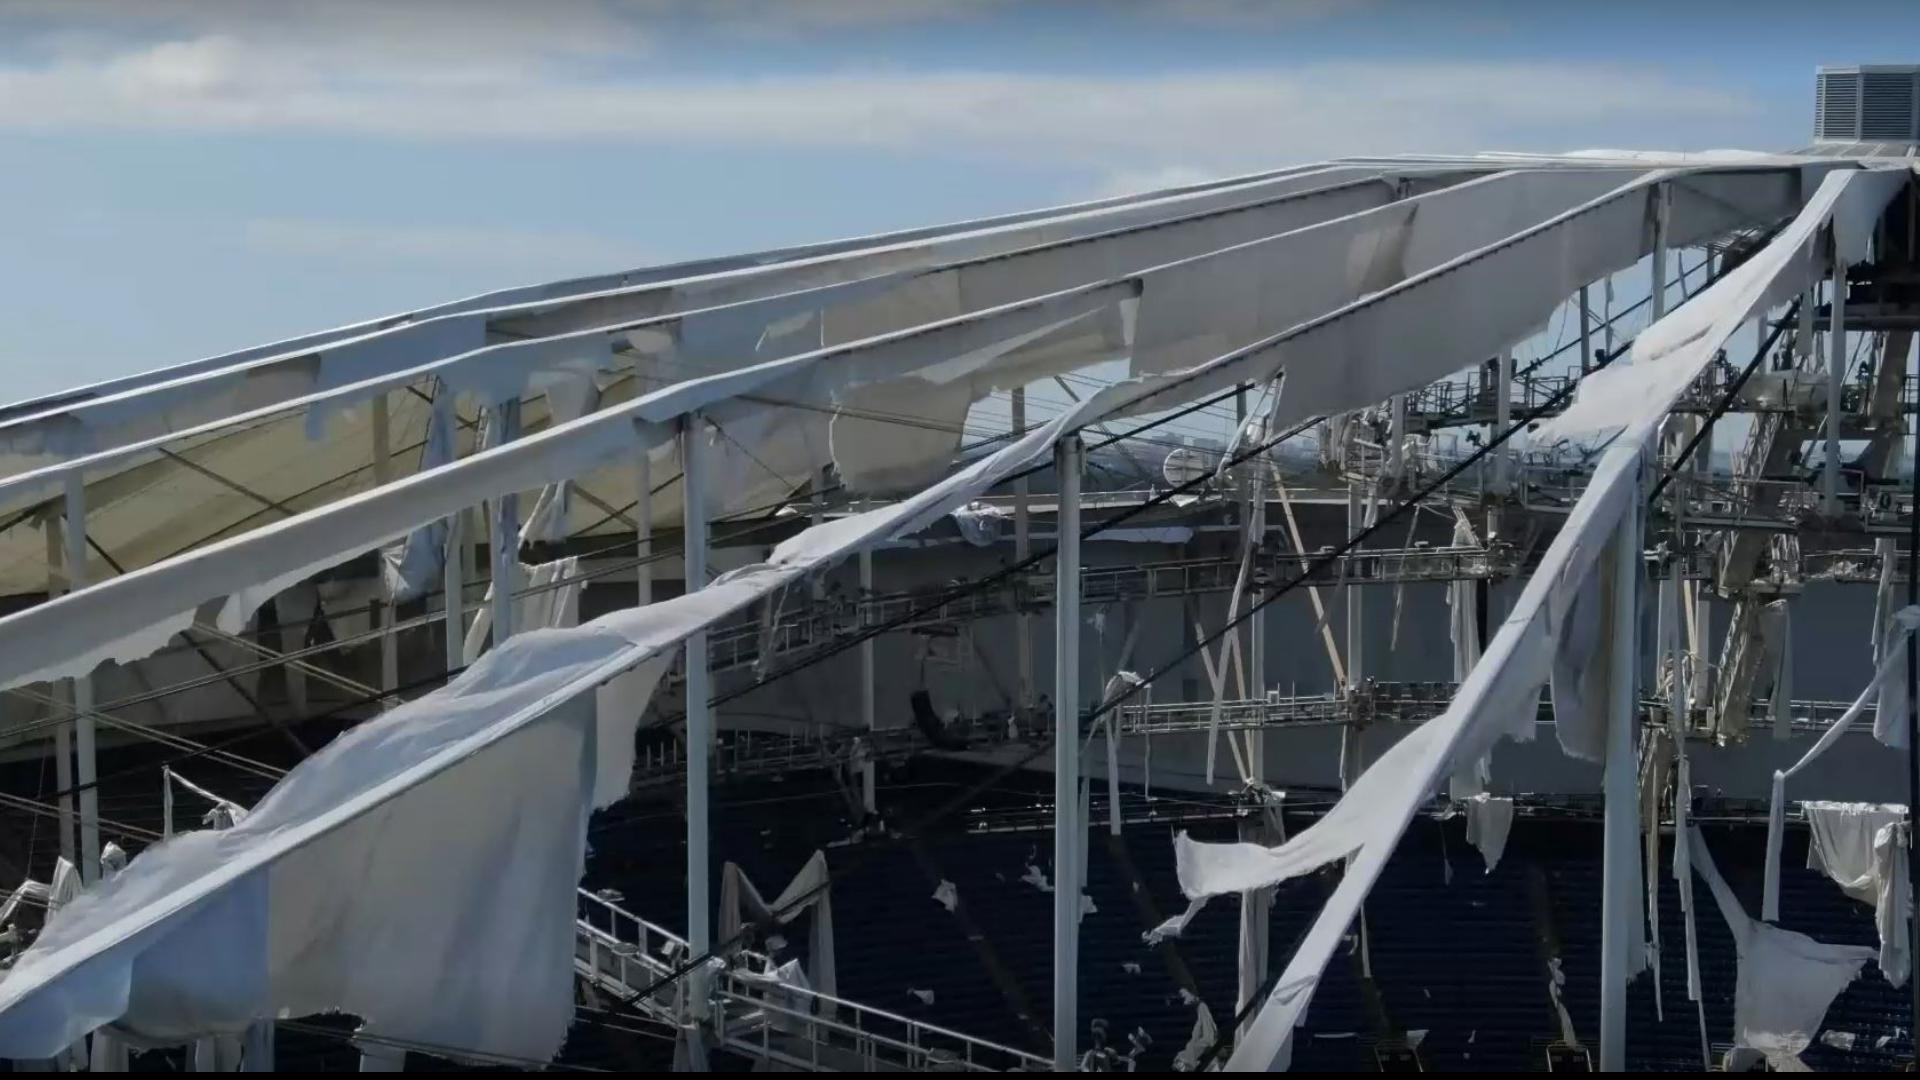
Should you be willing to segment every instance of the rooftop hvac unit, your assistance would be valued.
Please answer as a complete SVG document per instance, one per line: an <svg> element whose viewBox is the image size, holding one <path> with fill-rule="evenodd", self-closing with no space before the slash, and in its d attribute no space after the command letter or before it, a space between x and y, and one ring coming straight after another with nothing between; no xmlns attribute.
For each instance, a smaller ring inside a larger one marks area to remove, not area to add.
<svg viewBox="0 0 1920 1080"><path fill-rule="evenodd" d="M1821 142L1846 142L1867 141L1920 143L1920 65L1865 65L1840 67L1822 66L1817 73L1814 138Z"/></svg>

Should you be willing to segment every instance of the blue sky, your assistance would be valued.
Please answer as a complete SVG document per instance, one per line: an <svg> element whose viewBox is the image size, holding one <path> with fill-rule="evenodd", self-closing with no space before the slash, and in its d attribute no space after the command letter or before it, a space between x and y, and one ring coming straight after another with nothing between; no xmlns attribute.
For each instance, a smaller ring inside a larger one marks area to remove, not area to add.
<svg viewBox="0 0 1920 1080"><path fill-rule="evenodd" d="M0 0L0 288L11 301L0 349L1 400L21 397L502 286L626 266L951 220L1341 154L1496 149L1795 147L1807 141L1815 64L1920 61L1920 5L1792 3L1524 3L1372 0L1124 0L1027 4L989 0L820 0L814 3L654 0L310 0L300 5L198 0Z"/></svg>

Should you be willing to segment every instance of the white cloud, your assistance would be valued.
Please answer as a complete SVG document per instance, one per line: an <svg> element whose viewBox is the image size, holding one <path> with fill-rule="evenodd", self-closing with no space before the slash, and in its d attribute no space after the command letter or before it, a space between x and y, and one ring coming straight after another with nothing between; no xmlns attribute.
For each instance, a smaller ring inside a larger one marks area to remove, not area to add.
<svg viewBox="0 0 1920 1080"><path fill-rule="evenodd" d="M1656 70L1593 63L1334 60L1261 69L1143 74L1053 74L983 70L887 70L868 67L752 75L688 74L688 51L661 44L686 25L817 32L830 42L834 26L963 17L1001 6L1004 0L846 0L817 4L778 4L755 0L552 0L548 3L350 0L276 6L225 0L10 0L0 18L1 131L304 132L432 140L613 140L677 145L868 147L1040 159L1091 166L1122 187L1138 176L1193 176L1350 153L1570 148L1596 143L1726 145L1757 126L1758 107L1732 94L1680 83ZM1323 18L1347 9L1329 0L1125 0L1125 14L1208 22Z"/></svg>
<svg viewBox="0 0 1920 1080"><path fill-rule="evenodd" d="M1089 196L1096 199L1154 191L1200 183L1217 178L1216 172L1189 165L1171 164L1158 167L1142 169L1121 169L1106 174Z"/></svg>
<svg viewBox="0 0 1920 1080"><path fill-rule="evenodd" d="M262 50L284 55L324 55L336 69L350 69L379 65L412 65L423 70L471 60L492 64L615 55L649 47L654 37L648 20L631 17L634 10L652 7L604 0L394 0L310 0L300 3L263 3L253 0L7 0L0 14L0 44L79 60L110 49L212 36L233 37Z"/></svg>
<svg viewBox="0 0 1920 1080"><path fill-rule="evenodd" d="M1381 0L1125 0L1125 6L1135 15L1172 21L1231 27L1270 26L1277 23L1302 23L1354 15L1379 6Z"/></svg>
<svg viewBox="0 0 1920 1080"><path fill-rule="evenodd" d="M364 222L290 218L248 220L243 229L246 244L265 255L344 262L362 265L403 263L479 267L493 270L512 268L532 273L549 269L572 272L646 264L646 255L605 237L590 234L506 228L369 224Z"/></svg>
<svg viewBox="0 0 1920 1080"><path fill-rule="evenodd" d="M869 146L1056 156L1130 168L1224 168L1348 153L1526 148L1562 149L1594 140L1567 134L1604 125L1625 133L1644 125L1646 142L1728 141L1710 133L1754 117L1757 108L1733 95L1677 85L1657 73L1617 67L1507 63L1329 63L1278 70L1144 76L1078 76L975 72L800 74L757 78L577 79L482 66L342 72L226 35L123 51L101 60L0 68L0 130L301 131L434 139L618 139L758 145Z"/></svg>

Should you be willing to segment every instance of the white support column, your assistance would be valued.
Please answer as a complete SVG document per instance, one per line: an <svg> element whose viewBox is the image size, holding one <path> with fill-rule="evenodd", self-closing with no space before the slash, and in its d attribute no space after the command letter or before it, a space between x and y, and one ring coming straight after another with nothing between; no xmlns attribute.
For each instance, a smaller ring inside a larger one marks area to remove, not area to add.
<svg viewBox="0 0 1920 1080"><path fill-rule="evenodd" d="M371 409L371 454L372 474L376 487L384 487L392 481L391 424L390 407L386 393L381 393L374 398ZM379 688L390 696L399 686L399 664L397 635L394 627L398 620L396 606L389 597L378 605L379 624L382 632L380 641L381 657L381 679ZM382 709L391 709L399 703L394 696L382 698Z"/></svg>
<svg viewBox="0 0 1920 1080"><path fill-rule="evenodd" d="M242 1037L241 1065L239 1071L254 1072L274 1072L276 1053L276 1022L271 1019L255 1021L247 1027Z"/></svg>
<svg viewBox="0 0 1920 1080"><path fill-rule="evenodd" d="M376 485L384 485L391 480L391 415L389 403L385 392L375 397L371 403L371 469Z"/></svg>
<svg viewBox="0 0 1920 1080"><path fill-rule="evenodd" d="M1349 576L1342 586L1345 601L1347 649L1346 668L1350 688L1357 691L1365 682L1364 617L1363 594ZM1348 480L1348 535L1349 541L1364 529L1363 481L1356 476Z"/></svg>
<svg viewBox="0 0 1920 1080"><path fill-rule="evenodd" d="M1591 371L1593 366L1593 357L1590 325L1591 313L1589 286L1583 285L1579 291L1580 341L1581 371L1583 375Z"/></svg>
<svg viewBox="0 0 1920 1080"><path fill-rule="evenodd" d="M810 522L812 527L819 527L825 523L825 514L824 488L827 476L827 469L823 467L814 471L811 482L810 505ZM825 572L816 572L810 576L810 587L812 599L820 602L825 596L826 577Z"/></svg>
<svg viewBox="0 0 1920 1080"><path fill-rule="evenodd" d="M1666 300L1668 251L1667 238L1670 204L1670 187L1663 183L1657 186L1654 196L1654 206L1652 248L1652 283L1650 297L1651 319L1656 321L1663 317L1667 310Z"/></svg>
<svg viewBox="0 0 1920 1080"><path fill-rule="evenodd" d="M100 872L99 856L101 851L97 788L93 686L90 675L82 674L72 679L74 715L74 750L77 766L75 781L79 788L79 866L83 882L90 885L98 880ZM87 584L87 531L84 480L77 471L67 474L64 495L65 537L65 565L68 590L77 591Z"/></svg>
<svg viewBox="0 0 1920 1080"><path fill-rule="evenodd" d="M1681 566L1676 562L1670 570L1668 580L1662 583L1659 593L1660 611L1659 616L1663 637L1660 648L1665 650L1667 663L1670 671L1669 704L1672 719L1669 732L1676 741L1683 739L1691 727L1692 685L1681 674L1690 665L1687 626L1680 601L1686 583L1680 576Z"/></svg>
<svg viewBox="0 0 1920 1080"><path fill-rule="evenodd" d="M654 568L652 564L653 548L653 490L651 459L651 445L645 445L638 456L635 512L636 534L636 569L637 603L643 607L653 603Z"/></svg>
<svg viewBox="0 0 1920 1080"><path fill-rule="evenodd" d="M1342 587L1346 604L1347 632L1347 673L1352 692L1356 695L1365 684L1364 614L1363 593L1350 579ZM1344 795L1364 771L1362 732L1356 721L1357 711L1350 711L1340 730L1340 758L1341 790ZM1348 481L1348 539L1358 536L1364 526L1364 511L1362 505L1364 481L1354 474ZM1356 921L1364 971L1371 975L1365 911Z"/></svg>
<svg viewBox="0 0 1920 1080"><path fill-rule="evenodd" d="M1495 438L1507 430L1512 424L1512 396L1515 362L1514 350L1510 347L1502 350L1499 358ZM1510 439L1500 447L1497 459L1495 493L1503 499L1512 493L1514 482L1514 442Z"/></svg>
<svg viewBox="0 0 1920 1080"><path fill-rule="evenodd" d="M1406 469L1405 450L1407 439L1407 402L1405 394L1391 398L1391 440L1388 456L1388 469L1396 484L1404 485L1406 481Z"/></svg>
<svg viewBox="0 0 1920 1080"><path fill-rule="evenodd" d="M1815 326L1814 321L1818 284L1809 286L1799 301L1799 314L1794 346L1794 354L1803 368L1812 355Z"/></svg>
<svg viewBox="0 0 1920 1080"><path fill-rule="evenodd" d="M1603 904L1601 982L1600 1070L1613 1073L1625 1069L1625 1034L1629 965L1641 909L1636 887L1639 852L1639 809L1636 750L1637 704L1637 595L1640 572L1641 543L1639 498L1636 494L1617 529L1613 544L1614 574L1609 708L1604 779L1605 806L1603 836Z"/></svg>
<svg viewBox="0 0 1920 1080"><path fill-rule="evenodd" d="M451 672L464 667L463 645L465 636L464 592L467 579L465 549L466 541L466 512L462 509L445 518L442 595L446 669ZM443 381L437 386L434 394L430 424L445 429L451 454L458 455L458 417L455 392ZM289 678L293 676L293 668L289 667Z"/></svg>
<svg viewBox="0 0 1920 1080"><path fill-rule="evenodd" d="M1080 491L1084 449L1078 435L1065 437L1054 449L1059 492L1057 519L1058 543L1056 561L1054 733L1055 765L1054 1015L1055 1071L1077 1071L1077 964L1081 885L1078 872L1084 822L1079 820L1081 738L1078 730L1080 671Z"/></svg>
<svg viewBox="0 0 1920 1080"><path fill-rule="evenodd" d="M1249 560L1257 558L1262 523L1256 501L1262 487L1257 471L1265 460L1256 456L1235 469L1245 527L1244 542L1254 553L1247 556ZM1245 650L1240 662L1244 686L1242 695L1258 699L1263 696L1264 670L1258 658L1264 643L1261 613L1255 613L1245 620ZM1261 762L1264 750L1262 729L1256 727L1244 733L1244 741L1247 748L1246 769L1249 778L1257 782L1264 780ZM1244 431L1247 417L1247 388L1243 384L1235 395L1236 431ZM1229 660L1224 649L1220 660L1224 666ZM1257 601L1249 595L1243 602L1249 605ZM1242 632L1236 628L1231 632L1237 636ZM1227 733L1228 740L1234 739L1233 733Z"/></svg>
<svg viewBox="0 0 1920 1080"><path fill-rule="evenodd" d="M359 1044L360 1055L358 1072L405 1072L406 1050L397 1047L372 1044Z"/></svg>
<svg viewBox="0 0 1920 1080"><path fill-rule="evenodd" d="M1030 715L1034 700L1034 657L1032 616L1024 612L1015 614L1017 674L1015 711L1017 716L1025 717ZM1014 481L1014 524L1015 562L1022 563L1030 556L1030 511L1028 479L1023 475ZM1026 432L1025 388L1016 388L1011 393L1011 426L1016 440Z"/></svg>
<svg viewBox="0 0 1920 1080"><path fill-rule="evenodd" d="M710 753L713 739L707 633L703 628L688 635L684 645L687 763L687 849L688 937L693 956L704 957L712 947L711 928L709 826ZM680 441L683 476L683 556L686 593L697 591L706 586L708 545L703 463L706 433L704 416L696 412L682 419Z"/></svg>
<svg viewBox="0 0 1920 1080"><path fill-rule="evenodd" d="M1686 582L1687 595L1691 597L1693 618L1687 644L1691 684L1688 688L1693 700L1712 701L1710 652L1713 602L1713 583L1707 579ZM1690 469L1702 485L1711 474L1715 429L1709 426L1699 445ZM1690 417L1687 426L1688 438L1692 437L1705 421L1699 417ZM1684 510L1676 516L1676 525L1685 524ZM1764 334L1764 319L1757 319L1756 324ZM1675 462L1675 468L1682 467L1685 463ZM1680 497L1680 504L1684 509L1685 499Z"/></svg>
<svg viewBox="0 0 1920 1080"><path fill-rule="evenodd" d="M508 492L495 499L490 544L493 588L492 609L492 638L495 649L514 634L515 597L519 583L519 535L518 492ZM515 400L501 404L495 413L496 445L503 445L518 438L520 433L520 402Z"/></svg>
<svg viewBox="0 0 1920 1080"><path fill-rule="evenodd" d="M380 631L380 651L381 661L378 688L382 695L379 706L383 710L390 710L398 704L394 692L398 687L398 653L394 627L398 620L395 610L396 605L385 595L369 601L369 618Z"/></svg>
<svg viewBox="0 0 1920 1080"><path fill-rule="evenodd" d="M876 765L872 758L874 750L873 736L877 726L876 697L875 640L868 636L859 646L862 721L869 740L869 756L862 768L862 788L863 808L869 815L877 811L876 785ZM873 594L873 555L870 548L863 548L859 554L859 623L864 628L868 620L868 602Z"/></svg>
<svg viewBox="0 0 1920 1080"><path fill-rule="evenodd" d="M1839 484L1842 386L1846 367L1846 334L1844 328L1846 293L1846 268L1839 255L1837 247L1833 247L1830 305L1831 320L1827 338L1827 409L1825 429L1825 454L1822 473L1823 512L1830 518L1838 516L1840 511Z"/></svg>
<svg viewBox="0 0 1920 1080"><path fill-rule="evenodd" d="M57 801L60 855L76 865L73 773L72 720L60 719L54 724L56 786L60 794ZM49 511L44 520L49 600L67 591L66 552L64 518ZM71 680L58 680L54 683L52 708L56 714L69 711L73 703Z"/></svg>
<svg viewBox="0 0 1920 1080"><path fill-rule="evenodd" d="M1614 276L1610 274L1603 280L1603 293L1604 305L1601 326L1603 342L1603 349L1606 355L1612 356L1615 349L1615 333L1613 308L1614 298Z"/></svg>
<svg viewBox="0 0 1920 1080"><path fill-rule="evenodd" d="M446 545L443 557L443 620L445 635L446 669L451 672L463 668L465 631L464 602L466 549L465 523L466 515L463 510L446 518Z"/></svg>
<svg viewBox="0 0 1920 1080"><path fill-rule="evenodd" d="M1248 665L1252 695L1256 701L1265 701L1267 689L1265 658L1269 618L1273 613L1270 605L1251 612L1249 619L1249 650ZM1255 559L1259 559L1260 545L1265 535L1266 505L1263 478L1254 480L1250 511L1250 538L1255 547ZM1254 727L1247 735L1249 772L1254 780L1264 783L1264 727ZM1256 594L1248 597L1248 604L1257 603L1265 597ZM1263 469L1266 461L1262 458L1255 460Z"/></svg>

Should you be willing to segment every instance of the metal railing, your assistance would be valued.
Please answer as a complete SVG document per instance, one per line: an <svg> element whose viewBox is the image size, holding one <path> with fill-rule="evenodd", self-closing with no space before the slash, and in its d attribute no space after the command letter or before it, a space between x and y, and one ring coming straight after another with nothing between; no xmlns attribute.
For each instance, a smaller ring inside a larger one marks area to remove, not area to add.
<svg viewBox="0 0 1920 1080"><path fill-rule="evenodd" d="M914 728L893 728L874 731L829 728L795 732L730 731L718 734L711 759L715 775L735 778L870 762L901 760L927 748L926 739ZM631 790L684 782L686 763L683 743L673 740L644 745L637 754L631 784Z"/></svg>
<svg viewBox="0 0 1920 1080"><path fill-rule="evenodd" d="M1372 682L1352 692L1284 693L1276 690L1259 699L1233 699L1222 702L1220 725L1226 731L1356 722L1419 723L1438 715L1449 705L1457 688L1451 681ZM712 755L714 776L732 779L850 765L867 760L892 762L935 750L915 727L897 727L872 732L825 729L799 733L722 732ZM1211 700L1153 703L1150 693L1113 710L1120 737L1187 734L1208 731L1214 720ZM686 763L683 747L674 741L641 748L630 784L634 790L676 786L685 782ZM1795 730L1825 730L1847 709L1845 701L1795 700L1791 707ZM1005 717L985 717L969 731L954 731L973 750L983 750L1025 737L1000 733ZM1751 728L1771 725L1770 703L1756 700L1747 708ZM1666 723L1666 701L1651 697L1641 703L1647 718ZM1550 702L1542 696L1540 721L1552 721ZM1704 704L1694 712L1696 728L1706 715Z"/></svg>
<svg viewBox="0 0 1920 1080"><path fill-rule="evenodd" d="M1451 702L1458 685L1450 682L1374 682L1351 693L1291 694L1271 693L1264 699L1222 701L1220 725L1224 731L1349 722L1419 723L1440 714ZM1212 726L1212 701L1185 701L1181 702L1126 704L1116 709L1120 736L1203 733ZM1846 701L1794 700L1788 708L1795 731L1823 731L1832 726L1852 703ZM1771 723L1771 704L1766 701L1753 701L1748 708L1750 727L1756 730ZM1644 716L1663 724L1670 718L1666 701L1648 697L1640 702ZM1543 691L1539 715L1541 723L1552 720L1551 702ZM1862 721L1869 724L1874 708L1869 706ZM1704 709L1696 709L1696 720L1704 715Z"/></svg>
<svg viewBox="0 0 1920 1080"><path fill-rule="evenodd" d="M736 1052L810 1071L1004 1072L1049 1070L1046 1058L779 980L768 956L741 949L711 982L710 1022L723 1045ZM676 1000L689 980L680 980L652 994L635 997L669 973L690 953L685 939L585 890L579 890L576 967L580 975L652 1015L677 1025L680 1021Z"/></svg>
<svg viewBox="0 0 1920 1080"><path fill-rule="evenodd" d="M709 634L709 668L716 672L730 671L827 645L870 626L886 623L901 631L949 626L991 617L1048 609L1055 589L1050 567L1015 576L999 586L930 605L944 590L939 586L867 597L789 598L790 610L779 611L771 624L746 618L716 628ZM1419 547L1362 549L1317 566L1332 548L1304 554L1269 551L1255 561L1255 583L1289 580L1309 571L1311 583L1397 584L1511 576L1524 570L1522 553L1512 548ZM1100 603L1227 591L1233 587L1239 567L1238 554L1140 564L1088 567L1082 574L1083 602Z"/></svg>

